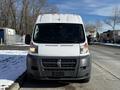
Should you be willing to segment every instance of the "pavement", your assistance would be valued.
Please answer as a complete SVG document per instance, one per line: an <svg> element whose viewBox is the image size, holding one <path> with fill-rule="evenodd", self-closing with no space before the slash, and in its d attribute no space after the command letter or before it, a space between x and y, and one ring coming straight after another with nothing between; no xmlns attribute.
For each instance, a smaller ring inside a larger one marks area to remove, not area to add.
<svg viewBox="0 0 120 90"><path fill-rule="evenodd" d="M91 79L89 83L82 83L72 82L58 81L38 81L32 80L34 81L28 81L27 79L23 80L23 84L19 87L21 87L20 90L120 90L120 49L118 48L104 46L96 45L91 45L90 48L90 50L92 58L92 72Z"/></svg>
<svg viewBox="0 0 120 90"><path fill-rule="evenodd" d="M22 75L21 74L22 78L18 78L18 82L16 82L9 88L6 90L18 90L20 88L21 88L20 90L48 90L46 89L53 90L69 90L67 89L74 90L119 90L120 86L120 53L120 48L116 48L116 46L119 47L119 45L107 44L102 43L99 45L92 45L90 46L90 50L92 58L92 74L91 81L88 83L82 84L78 83L60 82L53 82L49 81L45 82L37 81L27 81L25 78L23 81L24 76ZM9 55L12 49L13 49L16 50L23 50L26 49L26 50L30 47L26 46L21 47L19 46L2 46L2 49L7 49L11 49L10 51L8 50L7 52ZM1 53L3 54L3 50L2 51ZM15 50L15 54L16 54L16 52ZM7 73L6 75L8 75ZM104 86L103 84L104 82Z"/></svg>

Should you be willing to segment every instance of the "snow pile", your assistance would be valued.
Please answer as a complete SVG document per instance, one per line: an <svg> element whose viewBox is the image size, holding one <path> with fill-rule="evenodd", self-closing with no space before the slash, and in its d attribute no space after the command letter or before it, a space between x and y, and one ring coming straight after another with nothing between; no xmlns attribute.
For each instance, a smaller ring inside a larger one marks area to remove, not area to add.
<svg viewBox="0 0 120 90"><path fill-rule="evenodd" d="M15 82L11 80L6 80L2 79L4 80L0 79L0 90L5 90L5 88L7 88Z"/></svg>
<svg viewBox="0 0 120 90"><path fill-rule="evenodd" d="M120 47L120 44L117 44L107 43L95 42L92 44L97 44L110 46L119 47Z"/></svg>
<svg viewBox="0 0 120 90"><path fill-rule="evenodd" d="M30 46L30 45L20 42L18 42L13 45L14 46Z"/></svg>
<svg viewBox="0 0 120 90"><path fill-rule="evenodd" d="M119 46L120 48L120 44L116 44L108 43L104 43L104 45L115 46Z"/></svg>
<svg viewBox="0 0 120 90"><path fill-rule="evenodd" d="M4 89L4 88L8 87L13 84L16 79L25 72L26 68L26 59L27 51L12 50L0 50L0 89Z"/></svg>
<svg viewBox="0 0 120 90"><path fill-rule="evenodd" d="M1 54L0 59L1 61L1 56L4 55L12 55L10 56L19 55L27 55L27 52L29 51L24 51L20 50L22 51L18 50L0 50L0 56Z"/></svg>

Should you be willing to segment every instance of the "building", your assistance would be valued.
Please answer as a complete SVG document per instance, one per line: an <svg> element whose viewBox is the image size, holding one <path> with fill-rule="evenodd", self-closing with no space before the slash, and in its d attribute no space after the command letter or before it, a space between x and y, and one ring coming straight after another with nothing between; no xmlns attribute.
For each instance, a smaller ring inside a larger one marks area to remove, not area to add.
<svg viewBox="0 0 120 90"><path fill-rule="evenodd" d="M114 43L112 42L119 43L120 43L120 30L113 30L115 31L111 30L107 30L109 31L106 31L100 34L100 38L99 38L101 42L110 43Z"/></svg>

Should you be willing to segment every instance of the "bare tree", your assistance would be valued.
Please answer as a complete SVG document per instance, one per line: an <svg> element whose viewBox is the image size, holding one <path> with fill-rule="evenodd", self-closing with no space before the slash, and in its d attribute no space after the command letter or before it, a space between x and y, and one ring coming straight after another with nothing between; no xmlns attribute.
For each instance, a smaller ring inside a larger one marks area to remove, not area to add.
<svg viewBox="0 0 120 90"><path fill-rule="evenodd" d="M97 40L99 40L100 34L100 33L102 30L102 22L100 20L96 20L95 24L96 32L96 36Z"/></svg>
<svg viewBox="0 0 120 90"><path fill-rule="evenodd" d="M118 7L114 7L116 8L113 8L112 15L108 17L108 18L103 21L108 25L114 30L115 30L116 26L116 25L120 23L120 9Z"/></svg>
<svg viewBox="0 0 120 90"><path fill-rule="evenodd" d="M41 6L42 8L46 0L22 0L21 11L19 18L19 33L24 34L31 33L33 26L37 17L40 13Z"/></svg>
<svg viewBox="0 0 120 90"><path fill-rule="evenodd" d="M5 27L11 27L15 29L16 29L16 15L15 4L15 0L4 0L0 1L0 6L1 4L0 11L1 22L2 22L0 25L0 26Z"/></svg>
<svg viewBox="0 0 120 90"><path fill-rule="evenodd" d="M7 27L16 29L17 33L22 35L25 34L29 33L30 34L31 32L37 17L38 17L39 14L48 13L53 13L58 12L58 8L56 7L57 6L49 3L48 4L48 0L0 0L0 27Z"/></svg>
<svg viewBox="0 0 120 90"><path fill-rule="evenodd" d="M112 15L108 17L108 18L104 20L105 23L111 27L113 31L116 30L116 27L119 23L120 25L120 8L116 7L114 9L113 7ZM113 33L114 43L115 41L115 33Z"/></svg>
<svg viewBox="0 0 120 90"><path fill-rule="evenodd" d="M1 27L7 26L8 24L8 16L7 18L8 14L7 11L8 13L8 9L6 8L7 4L6 2L8 1L4 0L1 0L0 3L0 17L1 23Z"/></svg>
<svg viewBox="0 0 120 90"><path fill-rule="evenodd" d="M11 25L10 28L12 26L15 30L16 28L16 11L15 2L17 1L13 0L8 0L8 6L9 4L10 13L9 11L11 18Z"/></svg>
<svg viewBox="0 0 120 90"><path fill-rule="evenodd" d="M85 28L86 32L95 31L96 30L96 26L94 24L90 23L86 23L85 26Z"/></svg>
<svg viewBox="0 0 120 90"><path fill-rule="evenodd" d="M102 29L102 22L100 20L96 20L95 23L86 23L85 26L86 31L93 31L100 32Z"/></svg>
<svg viewBox="0 0 120 90"><path fill-rule="evenodd" d="M33 27L36 20L38 16L41 12L41 10L45 5L47 2L47 0L35 0L37 1L33 0L28 1L30 2L29 6L30 10L30 15L28 16L32 19L28 19L30 20L28 21L32 23L29 23L29 27ZM33 29L29 29L29 33L28 31L29 34L32 30Z"/></svg>
<svg viewBox="0 0 120 90"><path fill-rule="evenodd" d="M100 20L96 20L95 25L96 31L98 32L102 31L102 22Z"/></svg>

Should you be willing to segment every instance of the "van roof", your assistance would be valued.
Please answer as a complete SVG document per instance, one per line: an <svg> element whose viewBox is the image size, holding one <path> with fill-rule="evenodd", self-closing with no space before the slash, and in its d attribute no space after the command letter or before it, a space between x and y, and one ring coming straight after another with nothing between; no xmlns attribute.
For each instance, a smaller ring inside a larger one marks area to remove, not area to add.
<svg viewBox="0 0 120 90"><path fill-rule="evenodd" d="M39 15L37 19L36 24L41 23L70 23L83 24L83 23L82 19L80 15L70 14L41 14L43 15Z"/></svg>

